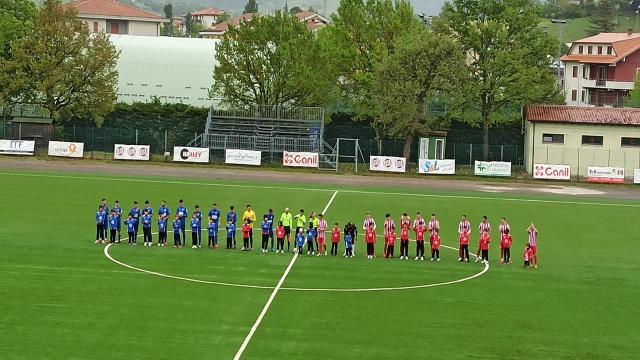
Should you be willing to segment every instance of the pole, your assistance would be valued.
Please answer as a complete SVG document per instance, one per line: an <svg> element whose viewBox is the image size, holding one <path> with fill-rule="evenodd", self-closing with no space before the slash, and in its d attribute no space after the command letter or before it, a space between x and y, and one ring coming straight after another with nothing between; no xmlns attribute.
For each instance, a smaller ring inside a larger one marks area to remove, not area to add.
<svg viewBox="0 0 640 360"><path fill-rule="evenodd" d="M354 151L355 165L355 173L359 172L358 171L358 153L359 143L359 139L355 139Z"/></svg>
<svg viewBox="0 0 640 360"><path fill-rule="evenodd" d="M164 137L164 153L168 152L167 151L167 140L168 134L166 129L165 128Z"/></svg>
<svg viewBox="0 0 640 360"><path fill-rule="evenodd" d="M138 134L139 136L138 132L139 133L138 129L136 129L135 134L135 142L137 146L138 144Z"/></svg>

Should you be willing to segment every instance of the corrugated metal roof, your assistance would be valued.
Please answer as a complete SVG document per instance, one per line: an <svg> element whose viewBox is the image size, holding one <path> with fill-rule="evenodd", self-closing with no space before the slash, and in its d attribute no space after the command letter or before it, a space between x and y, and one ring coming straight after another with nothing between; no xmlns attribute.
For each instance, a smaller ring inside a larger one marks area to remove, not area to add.
<svg viewBox="0 0 640 360"><path fill-rule="evenodd" d="M555 123L578 124L620 125L631 126L640 126L640 109L624 108L586 107L572 106L549 105L528 105L525 109L525 119L532 122L546 122Z"/></svg>

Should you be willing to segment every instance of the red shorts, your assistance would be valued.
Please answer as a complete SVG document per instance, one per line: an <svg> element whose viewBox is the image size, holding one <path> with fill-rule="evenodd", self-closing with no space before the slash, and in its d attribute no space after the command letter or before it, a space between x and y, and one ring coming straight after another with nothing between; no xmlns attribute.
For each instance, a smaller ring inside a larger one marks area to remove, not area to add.
<svg viewBox="0 0 640 360"><path fill-rule="evenodd" d="M533 255L537 255L537 246L530 246Z"/></svg>
<svg viewBox="0 0 640 360"><path fill-rule="evenodd" d="M325 242L325 239L323 238L318 238L317 240L319 244L323 244L324 246Z"/></svg>

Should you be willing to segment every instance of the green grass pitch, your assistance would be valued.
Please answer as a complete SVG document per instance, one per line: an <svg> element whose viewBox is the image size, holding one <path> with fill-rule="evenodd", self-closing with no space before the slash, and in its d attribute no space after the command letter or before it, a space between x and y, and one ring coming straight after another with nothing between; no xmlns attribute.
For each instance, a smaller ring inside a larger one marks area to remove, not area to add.
<svg viewBox="0 0 640 360"><path fill-rule="evenodd" d="M356 259L299 256L241 358L250 359L633 359L639 354L638 331L638 204L624 201L407 190L396 188L357 189L345 187L242 183L228 183L171 179L94 176L66 174L0 173L2 200L0 218L0 359L232 359L270 296L272 289L232 287L170 279L130 270L108 260L103 253L104 245L94 245L94 215L100 198L107 197L110 205L118 198L127 212L133 200L150 200L155 210L163 198L174 212L178 198L184 198L190 212L197 203L206 212L215 200L224 213L232 203L240 210L249 202L260 216L271 206L278 216L284 207L318 212L325 208L335 189L338 193L326 214L328 223L354 221L360 227L365 211L371 211L380 226L387 211L397 220L403 211L439 214L444 245L457 247L456 230L460 214L467 213L475 230L480 216L487 215L496 231L499 218L506 215L512 227L514 265L498 265L498 245L494 234L489 272L470 281L438 287L372 292L294 291L286 288L328 288L335 289L400 287L445 282L471 276L483 270L480 264L459 264L455 250L441 249L442 263L389 260L381 259L381 242L377 246L378 258L370 262L363 258L363 240L359 236ZM147 247L111 246L110 253L116 260L147 270L200 280L275 287L293 255L204 249ZM537 271L521 269L522 250L526 241L526 226L533 220L540 230L539 247L540 267ZM475 250L475 231L470 250Z"/></svg>

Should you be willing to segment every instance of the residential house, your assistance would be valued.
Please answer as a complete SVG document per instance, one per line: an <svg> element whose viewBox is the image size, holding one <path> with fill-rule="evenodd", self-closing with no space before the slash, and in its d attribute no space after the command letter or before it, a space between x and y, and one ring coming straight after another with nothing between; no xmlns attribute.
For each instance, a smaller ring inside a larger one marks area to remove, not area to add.
<svg viewBox="0 0 640 360"><path fill-rule="evenodd" d="M307 11L303 11L296 14L295 15L301 22L305 23L307 27L310 31L314 32L330 23L330 20L319 14L312 12Z"/></svg>
<svg viewBox="0 0 640 360"><path fill-rule="evenodd" d="M633 177L634 169L639 167L640 161L640 109L545 105L529 105L524 108L525 131L525 169L531 174L534 169L534 164L570 165L572 177L585 177L589 166L625 168L626 177Z"/></svg>
<svg viewBox="0 0 640 360"><path fill-rule="evenodd" d="M192 18L194 23L198 23L203 25L205 29L209 28L215 25L218 21L219 17L223 15L225 11L212 7L204 9L191 13Z"/></svg>
<svg viewBox="0 0 640 360"><path fill-rule="evenodd" d="M123 4L113 0L78 0L63 5L77 10L77 17L86 23L91 31L96 32L104 32L112 34L123 34L147 36L160 36L161 26L166 20L162 16L145 11L132 6Z"/></svg>
<svg viewBox="0 0 640 360"><path fill-rule="evenodd" d="M640 33L630 33L604 33L578 40L573 42L567 54L561 57L564 64L564 87L567 105L590 106L602 106L617 107L622 105L629 92L634 86L634 81L640 67Z"/></svg>
<svg viewBox="0 0 640 360"><path fill-rule="evenodd" d="M247 13L249 14L243 14L239 16L232 17L229 19L206 29L199 33L199 37L209 39L221 39L228 30L230 28L235 27L244 22L249 21L255 16L260 16L258 14Z"/></svg>

